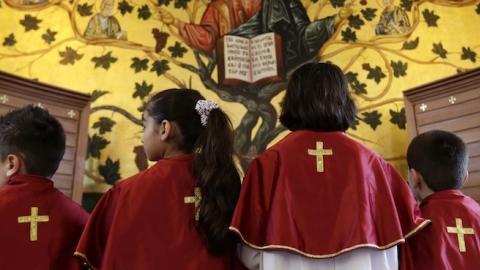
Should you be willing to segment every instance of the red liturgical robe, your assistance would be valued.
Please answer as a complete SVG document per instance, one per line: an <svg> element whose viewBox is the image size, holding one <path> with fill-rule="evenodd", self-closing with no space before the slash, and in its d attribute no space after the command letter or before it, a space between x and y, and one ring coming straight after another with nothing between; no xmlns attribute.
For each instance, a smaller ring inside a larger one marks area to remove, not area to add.
<svg viewBox="0 0 480 270"><path fill-rule="evenodd" d="M115 270L129 269L150 270L167 269L190 270L198 269L221 270L230 269L233 256L215 257L208 252L203 240L196 227L195 214L195 191L196 181L192 175L192 155L184 155L158 161L154 166L128 179L117 184L104 195L94 210L78 245L76 254L86 260L94 269Z"/></svg>
<svg viewBox="0 0 480 270"><path fill-rule="evenodd" d="M82 262L73 256L77 244L89 214L78 205L55 188L52 181L46 178L28 175L14 175L0 190L0 269L70 270L75 269L80 269Z"/></svg>
<svg viewBox="0 0 480 270"><path fill-rule="evenodd" d="M407 237L426 225L428 221L419 217L419 211L407 184L393 168L375 153L340 132L295 131L287 136L252 162L243 183L239 201L232 221L231 230L235 231L247 245L255 249L287 250L312 258L329 258L360 247L370 247L380 249L385 249L401 243Z"/></svg>
<svg viewBox="0 0 480 270"><path fill-rule="evenodd" d="M441 270L471 270L480 268L480 207L478 203L458 190L446 190L432 194L423 200L420 207L423 217L431 219L432 223L419 233L408 239L402 251L401 269L406 270L426 270L430 269Z"/></svg>

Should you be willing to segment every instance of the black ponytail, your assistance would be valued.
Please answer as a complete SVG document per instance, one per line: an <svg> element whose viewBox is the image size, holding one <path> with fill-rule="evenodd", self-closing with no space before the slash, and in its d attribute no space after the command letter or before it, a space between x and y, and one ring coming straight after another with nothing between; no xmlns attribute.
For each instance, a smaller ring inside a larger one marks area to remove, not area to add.
<svg viewBox="0 0 480 270"><path fill-rule="evenodd" d="M220 254L225 251L230 241L230 234L228 230L239 194L240 186L240 177L236 168L233 156L233 130L231 122L225 113L219 109L213 109L210 113L205 129L197 140L196 149L193 160L193 171L198 180L198 184L202 193L202 199L200 205L200 218L198 223L200 231L206 240L210 250L215 254Z"/></svg>
<svg viewBox="0 0 480 270"><path fill-rule="evenodd" d="M169 89L154 95L148 103L146 109L149 115L159 123L165 119L176 123L180 129L181 139L180 150L193 154L193 173L197 180L197 184L203 196L199 206L199 214L198 229L211 253L215 255L224 255L232 250L233 244L228 228L230 224L239 194L241 182L240 177L234 161L233 136L233 127L227 115L219 108L211 109L205 126L202 125L199 114L195 109L197 102L205 98L197 91L186 89Z"/></svg>

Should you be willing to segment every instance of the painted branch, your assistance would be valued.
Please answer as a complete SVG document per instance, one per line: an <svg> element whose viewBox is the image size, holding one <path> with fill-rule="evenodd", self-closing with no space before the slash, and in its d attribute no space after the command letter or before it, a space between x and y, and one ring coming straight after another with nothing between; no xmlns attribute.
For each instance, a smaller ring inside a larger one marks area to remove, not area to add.
<svg viewBox="0 0 480 270"><path fill-rule="evenodd" d="M105 110L115 112L121 114L133 123L139 126L142 126L142 120L137 118L129 112L122 108L112 105L101 105L103 106L98 106L91 108L91 114L92 114L99 111Z"/></svg>

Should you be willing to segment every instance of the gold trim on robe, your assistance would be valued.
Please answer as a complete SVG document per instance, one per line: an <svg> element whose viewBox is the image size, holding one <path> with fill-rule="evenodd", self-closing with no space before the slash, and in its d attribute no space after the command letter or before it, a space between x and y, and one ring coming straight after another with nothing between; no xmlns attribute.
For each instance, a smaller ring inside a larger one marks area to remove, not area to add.
<svg viewBox="0 0 480 270"><path fill-rule="evenodd" d="M335 253L322 255L316 255L304 252L296 248L288 246L280 245L276 245L258 246L251 243L246 240L240 231L236 228L232 226L229 227L229 230L234 232L238 234L243 242L250 247L259 250L278 249L290 251L309 258L320 259L325 259L334 257L353 250L366 247L375 248L381 250L387 249L401 243L405 242L405 239L409 237L415 233L423 228L431 222L430 220L425 220L413 230L405 235L405 237L393 242L383 246L379 246L374 244L360 244L349 247L341 250Z"/></svg>
<svg viewBox="0 0 480 270"><path fill-rule="evenodd" d="M99 269L93 266L90 262L86 255L77 251L75 253L74 251L74 256L81 258L88 266L94 270L99 270Z"/></svg>

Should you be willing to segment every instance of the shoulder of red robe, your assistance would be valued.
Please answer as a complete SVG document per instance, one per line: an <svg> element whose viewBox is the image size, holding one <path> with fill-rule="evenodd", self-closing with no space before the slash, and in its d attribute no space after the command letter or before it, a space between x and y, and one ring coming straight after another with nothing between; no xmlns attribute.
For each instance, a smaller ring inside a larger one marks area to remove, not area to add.
<svg viewBox="0 0 480 270"><path fill-rule="evenodd" d="M355 249L366 247L378 249L386 249L404 242L406 238L424 228L430 221L420 217L418 208L407 185L400 175L377 155L343 135L298 133L287 137L253 161L246 175L230 230L238 235L242 242L257 250L283 250L293 252L309 258L330 258ZM351 226L356 221L349 217L349 211L328 214L351 224L339 224L355 235L342 243L331 241L331 234L338 233L344 230L340 228L335 229L323 219L317 219L309 224L295 222L296 229L291 229L291 215L286 213L286 209L299 209L310 214L318 212L318 206L335 209L348 209L353 204L368 200L373 205L366 208L368 213L358 215L370 228L379 225L371 223L370 214L389 217L378 223L392 223L381 227L378 232L372 234L375 228L357 229ZM322 190L327 184L334 188L334 182L345 181L344 186L352 186L350 182L354 178L367 179L376 186L379 199L367 199L373 195L363 190L355 190L362 194L355 196L346 196L341 206L331 200L321 199L328 196L311 196L307 198L303 194L307 194L314 190ZM356 155L376 164L364 169L365 162L353 162L351 171L330 162L340 154L351 160ZM292 191L292 187L303 182L303 188L298 188L297 192ZM278 168L289 163L290 158L291 169L287 170ZM298 166L311 171L306 173L299 170ZM309 235L298 234L299 229L304 234L307 230ZM328 171L333 168L337 168L334 174ZM303 177L299 182L298 175L303 173ZM385 205L376 207L384 201ZM349 153L353 149L358 153ZM328 243L323 246L317 243ZM294 162L298 165L295 170ZM321 227L326 230L315 229Z"/></svg>

